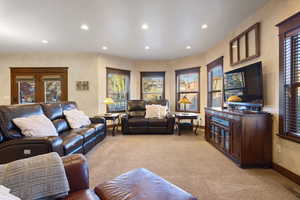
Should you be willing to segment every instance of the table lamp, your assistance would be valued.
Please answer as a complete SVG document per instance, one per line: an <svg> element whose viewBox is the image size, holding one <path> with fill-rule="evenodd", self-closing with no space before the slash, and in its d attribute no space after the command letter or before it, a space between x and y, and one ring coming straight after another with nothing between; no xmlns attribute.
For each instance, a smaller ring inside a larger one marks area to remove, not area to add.
<svg viewBox="0 0 300 200"><path fill-rule="evenodd" d="M180 104L184 104L184 110L186 113L186 104L192 104L192 102L185 96L181 98L178 102Z"/></svg>
<svg viewBox="0 0 300 200"><path fill-rule="evenodd" d="M108 97L104 99L103 103L107 105L110 105L115 103L113 99ZM107 114L107 113L106 112L106 114Z"/></svg>

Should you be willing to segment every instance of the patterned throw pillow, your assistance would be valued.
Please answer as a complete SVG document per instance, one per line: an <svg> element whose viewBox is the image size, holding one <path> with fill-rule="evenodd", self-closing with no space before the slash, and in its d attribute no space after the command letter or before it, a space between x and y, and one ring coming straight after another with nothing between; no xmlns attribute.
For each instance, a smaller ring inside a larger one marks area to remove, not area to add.
<svg viewBox="0 0 300 200"><path fill-rule="evenodd" d="M72 129L80 128L84 126L90 125L91 123L91 122L88 116L82 111L80 111L76 109L74 109L70 110L64 111L64 114L69 124Z"/></svg>
<svg viewBox="0 0 300 200"><path fill-rule="evenodd" d="M44 115L31 115L33 116L18 118L16 118L12 120L17 127L21 129L22 134L29 137L41 137L54 136L58 136L57 130L56 129L51 121Z"/></svg>

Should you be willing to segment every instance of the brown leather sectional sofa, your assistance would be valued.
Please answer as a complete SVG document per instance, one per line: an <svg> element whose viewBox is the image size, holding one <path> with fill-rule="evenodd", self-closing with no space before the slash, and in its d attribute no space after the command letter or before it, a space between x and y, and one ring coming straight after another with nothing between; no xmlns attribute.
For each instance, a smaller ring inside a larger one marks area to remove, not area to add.
<svg viewBox="0 0 300 200"><path fill-rule="evenodd" d="M146 110L146 105L149 104L156 104L165 106L169 107L169 103L168 100L161 100L149 102L147 102L143 100L129 100L128 103L126 114L122 116L121 121L122 119L122 130L123 134L139 134L143 133L156 134L173 134L175 120L171 113L167 113L166 117L162 119L149 119L145 118Z"/></svg>
<svg viewBox="0 0 300 200"><path fill-rule="evenodd" d="M63 102L65 103L43 104L18 105L0 106L0 163L6 163L15 160L51 152L58 152L61 156L76 153L87 153L94 146L106 137L106 121L102 118L90 118L92 124L83 128L75 129L70 128L64 116L63 111L77 108L76 102ZM58 137L24 137L19 128L17 128L11 120L15 118L28 116L36 114L45 114L53 123L56 128L59 135Z"/></svg>

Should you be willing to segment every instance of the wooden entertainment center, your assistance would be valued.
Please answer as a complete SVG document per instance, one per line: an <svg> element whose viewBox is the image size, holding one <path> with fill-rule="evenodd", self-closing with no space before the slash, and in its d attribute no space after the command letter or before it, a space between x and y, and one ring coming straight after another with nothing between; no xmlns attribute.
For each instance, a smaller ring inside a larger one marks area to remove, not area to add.
<svg viewBox="0 0 300 200"><path fill-rule="evenodd" d="M250 168L257 167L268 168L272 166L272 114L264 112L229 110L225 109L207 108L205 110L205 136L206 140L232 160L239 166L243 168Z"/></svg>

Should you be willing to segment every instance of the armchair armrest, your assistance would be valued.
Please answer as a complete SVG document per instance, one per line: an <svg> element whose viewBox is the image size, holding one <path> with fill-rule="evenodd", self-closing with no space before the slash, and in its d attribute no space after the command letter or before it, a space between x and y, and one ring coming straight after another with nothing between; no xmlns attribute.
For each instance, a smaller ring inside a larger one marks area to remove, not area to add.
<svg viewBox="0 0 300 200"><path fill-rule="evenodd" d="M60 155L63 155L62 139L59 137L54 136L51 136L47 137L26 137L7 141L0 144L0 163L5 163L20 159L21 159L38 155L51 152L56 152Z"/></svg>
<svg viewBox="0 0 300 200"><path fill-rule="evenodd" d="M75 192L81 190L88 189L89 187L89 170L87 161L83 155L79 154L75 154L63 157L62 156L62 160L65 168L66 175L69 183L70 188L70 192Z"/></svg>
<svg viewBox="0 0 300 200"><path fill-rule="evenodd" d="M102 123L106 124L106 122L105 118L101 117L100 117L94 116L96 117L91 117L90 120L92 123Z"/></svg>

